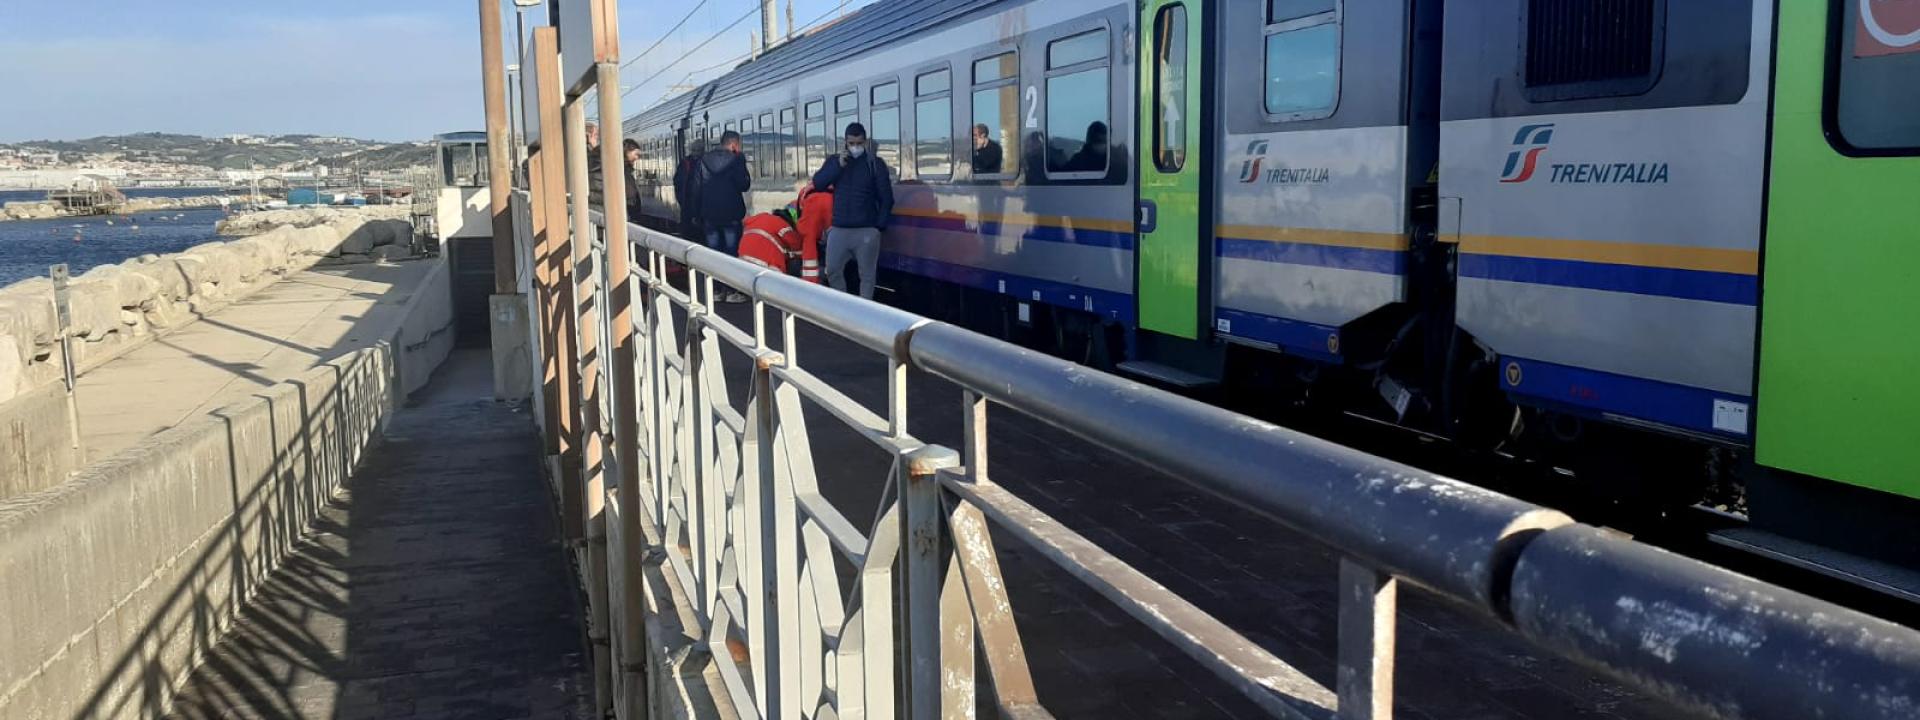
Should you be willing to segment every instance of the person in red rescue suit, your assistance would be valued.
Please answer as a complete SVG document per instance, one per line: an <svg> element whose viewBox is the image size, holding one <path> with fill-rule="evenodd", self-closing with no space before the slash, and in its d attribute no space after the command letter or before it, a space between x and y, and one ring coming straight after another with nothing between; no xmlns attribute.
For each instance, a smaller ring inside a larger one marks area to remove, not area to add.
<svg viewBox="0 0 1920 720"><path fill-rule="evenodd" d="M799 195L799 211L797 228L802 238L804 247L802 255L802 277L810 282L821 283L819 249L824 246L826 234L832 223L833 193L829 191L815 191L810 182L803 182Z"/></svg>
<svg viewBox="0 0 1920 720"><path fill-rule="evenodd" d="M802 240L796 229L792 215L795 209L790 205L773 211L754 215L744 220L742 237L738 252L740 258L764 267L786 273L790 272L790 262L801 254Z"/></svg>

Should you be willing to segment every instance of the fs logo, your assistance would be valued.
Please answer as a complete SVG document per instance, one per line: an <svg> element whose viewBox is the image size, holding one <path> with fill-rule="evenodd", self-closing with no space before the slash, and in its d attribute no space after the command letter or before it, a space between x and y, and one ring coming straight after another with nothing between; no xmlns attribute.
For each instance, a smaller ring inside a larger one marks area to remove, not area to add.
<svg viewBox="0 0 1920 720"><path fill-rule="evenodd" d="M1524 126L1517 132L1513 142L1514 150L1509 153L1500 181L1502 183L1521 183L1530 180L1535 172L1539 156L1547 149L1552 137L1554 124L1537 124Z"/></svg>
<svg viewBox="0 0 1920 720"><path fill-rule="evenodd" d="M1247 151L1249 158L1245 161L1240 175L1239 182L1244 183L1255 183L1261 178L1261 165L1269 149L1269 142L1265 140L1255 140L1249 143Z"/></svg>

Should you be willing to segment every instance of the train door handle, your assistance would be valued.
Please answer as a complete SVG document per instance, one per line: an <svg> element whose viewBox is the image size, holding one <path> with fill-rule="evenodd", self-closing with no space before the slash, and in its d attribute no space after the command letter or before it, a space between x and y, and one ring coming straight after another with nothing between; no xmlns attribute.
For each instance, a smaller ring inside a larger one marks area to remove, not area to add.
<svg viewBox="0 0 1920 720"><path fill-rule="evenodd" d="M1136 233L1141 234L1153 233L1157 227L1157 204L1150 200L1143 199L1138 201L1136 212Z"/></svg>

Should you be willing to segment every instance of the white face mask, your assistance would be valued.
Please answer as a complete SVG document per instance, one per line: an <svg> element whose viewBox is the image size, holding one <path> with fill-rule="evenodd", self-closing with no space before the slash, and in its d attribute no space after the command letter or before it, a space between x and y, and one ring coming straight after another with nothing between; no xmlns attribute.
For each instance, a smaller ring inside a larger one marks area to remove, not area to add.
<svg viewBox="0 0 1920 720"><path fill-rule="evenodd" d="M848 152L851 157L861 157L864 153L866 149L864 145L859 146L848 146Z"/></svg>

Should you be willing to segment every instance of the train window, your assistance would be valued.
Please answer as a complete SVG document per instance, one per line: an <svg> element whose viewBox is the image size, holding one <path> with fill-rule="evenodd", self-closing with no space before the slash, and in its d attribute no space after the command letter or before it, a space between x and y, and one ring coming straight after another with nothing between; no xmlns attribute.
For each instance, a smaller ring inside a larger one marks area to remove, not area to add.
<svg viewBox="0 0 1920 720"><path fill-rule="evenodd" d="M1528 0L1525 10L1522 76L1528 100L1537 102L1636 95L1650 91L1659 74L1665 42L1665 0Z"/></svg>
<svg viewBox="0 0 1920 720"><path fill-rule="evenodd" d="M793 110L782 110L782 120L779 129L779 142L782 149L782 162L783 175L790 178L809 177L812 169L808 167L805 161L804 148L799 141Z"/></svg>
<svg viewBox="0 0 1920 720"><path fill-rule="evenodd" d="M1268 0L1268 23L1279 23L1335 10L1336 0Z"/></svg>
<svg viewBox="0 0 1920 720"><path fill-rule="evenodd" d="M771 181L785 176L779 166L783 153L779 143L779 137L775 130L773 113L760 113L758 120L758 149L757 178Z"/></svg>
<svg viewBox="0 0 1920 720"><path fill-rule="evenodd" d="M1017 53L1008 52L975 61L973 66L972 123L969 131L970 151L970 166L975 177L1016 175L1019 169L1019 66ZM1009 157L1016 159L1013 163L1006 162Z"/></svg>
<svg viewBox="0 0 1920 720"><path fill-rule="evenodd" d="M1828 59L1828 78L1825 119L1828 137L1839 151L1851 155L1920 155L1920 16L1890 2L1880 6L1848 0L1834 0L1839 6L1832 32L1839 35L1827 44L1835 54Z"/></svg>
<svg viewBox="0 0 1920 720"><path fill-rule="evenodd" d="M1338 101L1339 81L1340 26L1329 12L1327 22L1286 30L1290 25L1270 26L1265 39L1265 72L1264 107L1271 119L1285 121L1323 118L1331 115Z"/></svg>
<svg viewBox="0 0 1920 720"><path fill-rule="evenodd" d="M1165 6L1156 16L1154 32L1154 47L1155 65L1153 95L1153 155L1156 167L1163 173L1177 173L1183 168L1187 153L1184 117L1186 113L1188 52L1187 45L1187 14L1184 5Z"/></svg>
<svg viewBox="0 0 1920 720"><path fill-rule="evenodd" d="M1048 48L1048 65L1049 69L1106 59L1108 52L1107 32L1103 29L1083 33L1049 43Z"/></svg>
<svg viewBox="0 0 1920 720"><path fill-rule="evenodd" d="M841 140L847 127L858 120L858 113L857 91L850 91L836 96L833 103L835 114L833 125L829 128L829 132L836 143L833 148L837 151L842 148Z"/></svg>
<svg viewBox="0 0 1920 720"><path fill-rule="evenodd" d="M1045 166L1049 177L1057 179L1096 178L1106 175L1109 157L1109 106L1108 31L1101 29L1054 41L1048 45L1048 76L1046 80L1046 121L1047 141Z"/></svg>
<svg viewBox="0 0 1920 720"><path fill-rule="evenodd" d="M952 172L952 136L951 79L949 71L944 69L920 75L916 78L915 129L915 160L916 174L921 178L950 176Z"/></svg>
<svg viewBox="0 0 1920 720"><path fill-rule="evenodd" d="M804 137L801 140L806 150L802 166L809 173L820 165L831 154L828 150L830 141L827 137L825 114L826 105L823 98L806 102L803 108L804 123L802 127Z"/></svg>
<svg viewBox="0 0 1920 720"><path fill-rule="evenodd" d="M925 96L949 91L951 85L949 72L944 70L919 75L915 80L916 96Z"/></svg>
<svg viewBox="0 0 1920 720"><path fill-rule="evenodd" d="M868 127L870 142L874 147L875 154L883 160L892 171L897 173L899 166L900 111L897 105L884 108L874 108L871 113L872 120Z"/></svg>
<svg viewBox="0 0 1920 720"><path fill-rule="evenodd" d="M841 114L852 113L857 111L857 92L847 92L836 96L834 100L835 114Z"/></svg>
<svg viewBox="0 0 1920 720"><path fill-rule="evenodd" d="M875 154L884 161L892 172L897 173L899 169L900 111L898 106L899 90L897 81L875 84L869 92L872 101L871 118L868 129L870 139L875 148Z"/></svg>

